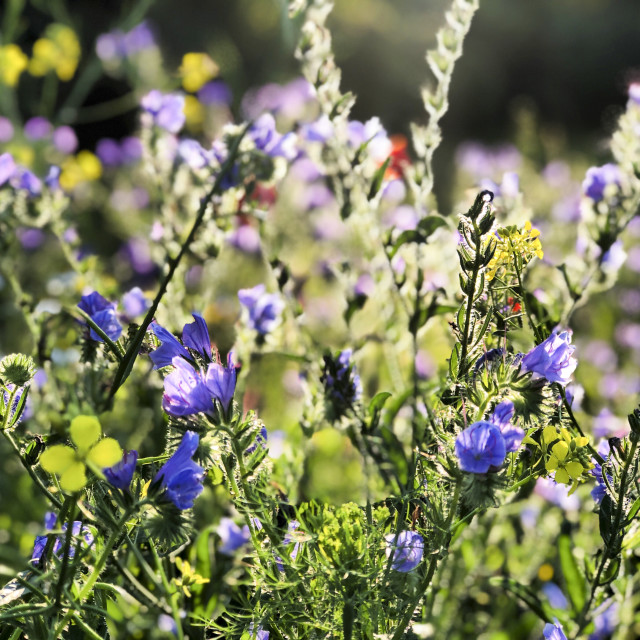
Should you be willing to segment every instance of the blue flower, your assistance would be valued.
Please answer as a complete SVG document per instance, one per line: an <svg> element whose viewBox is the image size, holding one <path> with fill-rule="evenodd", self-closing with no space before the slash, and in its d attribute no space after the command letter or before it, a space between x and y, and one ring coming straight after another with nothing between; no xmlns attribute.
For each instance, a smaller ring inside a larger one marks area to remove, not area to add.
<svg viewBox="0 0 640 640"><path fill-rule="evenodd" d="M200 371L196 369L188 362L177 355L172 361L174 370L164 378L164 392L162 406L166 413L176 417L192 415L202 412L209 413L213 410L213 398Z"/></svg>
<svg viewBox="0 0 640 640"><path fill-rule="evenodd" d="M491 466L500 466L504 461L506 454L506 448L505 441L498 426L489 421L480 421L474 423L459 434L455 443L455 451L459 460L460 468L465 471L475 473L486 473Z"/></svg>
<svg viewBox="0 0 640 640"><path fill-rule="evenodd" d="M620 186L621 180L621 172L617 165L609 163L601 167L592 167L587 170L586 176L582 184L584 194L595 202L599 202L603 199L605 190L607 186L612 185Z"/></svg>
<svg viewBox="0 0 640 640"><path fill-rule="evenodd" d="M568 601L561 589L555 582L546 582L542 587L543 592L547 598L551 607L555 609L568 609Z"/></svg>
<svg viewBox="0 0 640 640"><path fill-rule="evenodd" d="M78 521L74 521L72 527L72 534L76 537L82 534L83 538L83 546L88 547L93 543L94 538L89 528ZM48 535L37 536L35 540L31 561L39 561L41 558L47 543ZM46 512L44 521L45 525L45 530L52 530L56 527L57 515L52 512ZM63 548L64 542L66 536L64 534L56 538L52 550L53 554L59 556ZM73 540L69 550L69 557L73 558L75 554L76 544ZM67 522L62 527L63 532L67 531Z"/></svg>
<svg viewBox="0 0 640 640"><path fill-rule="evenodd" d="M549 623L546 624L543 631L544 638L547 640L567 640L566 635L564 634L562 625L557 622L555 624Z"/></svg>
<svg viewBox="0 0 640 640"><path fill-rule="evenodd" d="M511 422L515 411L513 403L508 400L502 402L496 406L492 415L489 420L499 428L505 442L505 448L507 453L517 451L519 448L525 435L524 431Z"/></svg>
<svg viewBox="0 0 640 640"><path fill-rule="evenodd" d="M522 372L530 371L537 375L545 378L550 382L556 382L562 385L566 385L577 366L577 360L572 355L576 347L570 344L571 340L571 334L568 330L561 333L554 332L543 342L535 347L522 358Z"/></svg>
<svg viewBox="0 0 640 640"><path fill-rule="evenodd" d="M193 312L194 322L183 325L183 344L171 333L155 322L151 324L151 330L161 342L161 346L150 354L155 369L161 368L172 365L174 357L179 356L192 362L191 355L185 347L191 348L208 361L212 361L212 352L210 336L206 322L201 315Z"/></svg>
<svg viewBox="0 0 640 640"><path fill-rule="evenodd" d="M267 437L268 437L267 430L265 426L263 426L260 431L256 436L254 444L250 445L245 452L247 454L252 454L256 449L259 444L263 449L266 449Z"/></svg>
<svg viewBox="0 0 640 640"><path fill-rule="evenodd" d="M236 367L232 359L232 351L228 355L226 367L218 362L212 362L209 366L206 374L205 381L206 387L210 392L221 404L224 412L227 414L235 392L237 373Z"/></svg>
<svg viewBox="0 0 640 640"><path fill-rule="evenodd" d="M173 360L177 355L186 359L190 359L190 355L184 346L178 340L175 336L158 324L154 322L150 324L152 331L161 343L160 347L151 352L150 357L154 364L154 369L162 368L173 364Z"/></svg>
<svg viewBox="0 0 640 640"><path fill-rule="evenodd" d="M139 453L135 450L125 451L123 457L120 462L111 467L102 470L108 482L113 486L124 491L128 490L132 480Z"/></svg>
<svg viewBox="0 0 640 640"><path fill-rule="evenodd" d="M591 474L596 478L596 486L591 490L591 495L595 502L599 505L607 493L607 488L603 474L603 469L601 464L594 459L594 467L591 471ZM613 478L611 474L607 472L606 477L611 486L613 482ZM604 456L606 463L608 456Z"/></svg>
<svg viewBox="0 0 640 640"><path fill-rule="evenodd" d="M394 570L406 573L411 571L416 568L421 561L423 556L424 542L422 536L415 532L406 530L399 533L396 541L396 534L391 533L385 536L387 543L386 555L388 559L393 552L392 566Z"/></svg>
<svg viewBox="0 0 640 640"><path fill-rule="evenodd" d="M117 340L121 336L122 328L117 318L116 309L116 304L110 302L98 293L94 291L90 294L82 296L80 303L77 306L91 317L94 323L113 341ZM90 329L90 338L99 342L103 342L103 338L92 329Z"/></svg>
<svg viewBox="0 0 640 640"><path fill-rule="evenodd" d="M231 518L222 517L220 521L219 525L216 531L221 540L222 544L218 547L218 551L222 554L232 556L234 552L246 544L250 539L250 533L248 525L244 525L241 529Z"/></svg>
<svg viewBox="0 0 640 640"><path fill-rule="evenodd" d="M273 330L280 320L280 315L284 307L284 303L277 294L267 294L265 284L259 284L252 288L246 289L242 289L238 291L238 298L241 304L248 309L249 317L248 326L256 331L263 336Z"/></svg>
<svg viewBox="0 0 640 640"><path fill-rule="evenodd" d="M184 96L177 94L164 94L157 90L152 90L142 98L141 105L146 112L151 115L154 124L172 133L177 133L181 129L185 122L185 115L183 111L185 101Z"/></svg>
<svg viewBox="0 0 640 640"><path fill-rule="evenodd" d="M593 633L589 635L589 640L607 640L615 631L619 622L618 613L618 603L607 600L595 610L593 618L595 629Z"/></svg>
<svg viewBox="0 0 640 640"><path fill-rule="evenodd" d="M212 352L210 336L206 322L200 314L193 313L194 322L184 325L182 339L185 346L194 350L204 357L208 361L212 361Z"/></svg>
<svg viewBox="0 0 640 640"><path fill-rule="evenodd" d="M321 380L324 384L325 398L329 406L330 414L336 417L342 416L360 397L362 393L362 388L355 364L351 362L352 350L347 349L340 352L336 359L328 355L324 355L324 366Z"/></svg>
<svg viewBox="0 0 640 640"><path fill-rule="evenodd" d="M165 491L168 498L178 509L183 510L192 508L195 500L203 490L203 482L205 473L203 468L191 459L199 444L199 437L197 433L190 431L186 431L177 450L158 472L154 479L154 483L160 482Z"/></svg>

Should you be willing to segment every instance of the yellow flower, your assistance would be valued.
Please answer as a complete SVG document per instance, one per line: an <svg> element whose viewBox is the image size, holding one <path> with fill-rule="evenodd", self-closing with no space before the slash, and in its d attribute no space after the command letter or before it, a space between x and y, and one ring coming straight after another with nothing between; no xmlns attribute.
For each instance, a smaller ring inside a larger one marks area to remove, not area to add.
<svg viewBox="0 0 640 640"><path fill-rule="evenodd" d="M86 472L87 465L98 476L102 476L102 469L112 466L121 460L123 453L121 447L114 438L101 438L102 432L101 425L95 416L80 415L73 419L70 426L70 437L76 448L63 445L55 445L46 449L40 458L40 464L47 472L60 474L60 485L62 489L68 492L78 491L84 487L87 481Z"/></svg>
<svg viewBox="0 0 640 640"><path fill-rule="evenodd" d="M177 587L181 588L186 597L191 597L190 586L208 583L210 580L203 577L196 573L194 568L192 568L189 562L178 557L176 557L175 562L182 575L173 579Z"/></svg>
<svg viewBox="0 0 640 640"><path fill-rule="evenodd" d="M12 87L16 85L21 74L26 69L28 62L28 58L22 51L18 45L11 44L0 47L0 82L4 84Z"/></svg>
<svg viewBox="0 0 640 640"><path fill-rule="evenodd" d="M495 253L487 268L487 274L490 281L494 278L499 269L503 268L508 269L514 262L516 258L525 266L534 257L542 259L544 255L539 237L540 231L532 228L531 222L527 221L522 229L518 230L516 226L512 226L499 229L497 235L497 244Z"/></svg>
<svg viewBox="0 0 640 640"><path fill-rule="evenodd" d="M184 55L182 60L182 64L179 70L182 77L182 83L185 90L191 92L196 92L205 84L216 76L219 70L218 66L206 53L200 53L192 52Z"/></svg>
<svg viewBox="0 0 640 640"><path fill-rule="evenodd" d="M44 37L39 39L34 43L31 61L29 63L29 72L35 76L43 76L51 71L55 71L61 81L69 81L75 73L81 53L80 45L73 30L65 25L52 24L47 27Z"/></svg>
<svg viewBox="0 0 640 640"><path fill-rule="evenodd" d="M183 112L185 115L187 126L191 129L197 131L203 123L205 114L203 105L199 102L195 96L187 95L184 102Z"/></svg>
<svg viewBox="0 0 640 640"><path fill-rule="evenodd" d="M89 151L83 150L78 153L77 156L68 158L63 162L61 174L59 180L60 185L64 191L71 191L79 184L83 182L97 180L102 174L102 166L98 157Z"/></svg>

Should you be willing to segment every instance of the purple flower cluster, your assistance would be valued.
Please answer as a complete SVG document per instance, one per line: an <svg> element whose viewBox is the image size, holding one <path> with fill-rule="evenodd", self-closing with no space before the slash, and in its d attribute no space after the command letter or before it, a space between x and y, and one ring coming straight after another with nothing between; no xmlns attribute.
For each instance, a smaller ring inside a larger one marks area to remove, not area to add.
<svg viewBox="0 0 640 640"><path fill-rule="evenodd" d="M240 302L248 311L248 325L250 329L256 330L259 334L264 335L270 332L276 327L280 320L280 316L284 308L284 303L278 294L272 294L266 293L266 288L264 284L260 284L251 288L238 290L238 298Z"/></svg>
<svg viewBox="0 0 640 640"><path fill-rule="evenodd" d="M564 386L568 383L577 366L577 360L571 356L576 348L571 343L571 331L564 331L560 333L554 331L546 340L527 353L522 360L522 372L532 372L538 376L545 378L550 382L556 382Z"/></svg>
<svg viewBox="0 0 640 640"><path fill-rule="evenodd" d="M610 163L599 167L592 167L587 170L586 176L582 184L583 192L586 196L596 202L600 202L604 197L605 189L610 185L614 185L620 188L622 175L618 166Z"/></svg>
<svg viewBox="0 0 640 640"><path fill-rule="evenodd" d="M127 32L116 30L102 34L96 39L96 52L99 58L104 61L109 61L122 59L151 48L155 46L154 36L147 22L143 21Z"/></svg>
<svg viewBox="0 0 640 640"><path fill-rule="evenodd" d="M101 138L96 144L96 154L104 166L113 167L136 163L142 156L142 144L140 139L133 136L128 136L119 141L111 138Z"/></svg>
<svg viewBox="0 0 640 640"><path fill-rule="evenodd" d="M164 382L163 408L170 416L185 416L203 412L211 415L215 409L214 401L218 401L227 416L229 412L236 386L236 368L232 358L232 353L228 354L226 367L214 359L209 332L204 317L194 313L194 322L183 327L182 343L169 332L156 323L152 323L151 330L163 344L150 355L156 369L172 365L174 370L165 377ZM204 372L194 364L196 355L202 358L207 366Z"/></svg>
<svg viewBox="0 0 640 640"><path fill-rule="evenodd" d="M205 472L201 466L192 460L199 444L199 437L197 433L188 430L184 435L178 448L156 475L153 482L159 483L165 491L168 498L178 509L183 510L192 508L195 500L203 490L203 483Z"/></svg>
<svg viewBox="0 0 640 640"><path fill-rule="evenodd" d="M497 405L492 415L488 421L479 421L474 423L460 433L455 441L455 449L462 471L474 473L486 473L492 466L499 467L503 463L507 453L517 451L521 444L524 437L524 431L511 423L514 413L514 407L512 401L505 401Z"/></svg>
<svg viewBox="0 0 640 640"><path fill-rule="evenodd" d="M324 386L325 398L331 413L334 417L341 417L359 399L362 393L362 386L355 364L351 361L352 349L347 349L340 352L336 359L329 355L324 355L324 365L321 380Z"/></svg>
<svg viewBox="0 0 640 640"><path fill-rule="evenodd" d="M72 534L76 537L82 535L84 546L89 547L92 545L94 538L88 527L79 521L74 521L72 527ZM34 543L34 547L31 560L38 562L41 558L47 543L47 535L42 536L37 536ZM48 511L45 515L45 530L52 530L56 527L57 518L56 514ZM65 534L56 537L52 551L54 555L59 556L62 552L66 535ZM73 540L69 550L69 557L73 558L75 554L76 544ZM67 531L67 525L65 522L62 526L63 533Z"/></svg>
<svg viewBox="0 0 640 640"><path fill-rule="evenodd" d="M423 558L424 542L422 536L416 532L404 530L397 535L392 533L385 536L387 544L386 553L388 559L393 553L391 568L397 571L405 573L409 572L416 568Z"/></svg>
<svg viewBox="0 0 640 640"><path fill-rule="evenodd" d="M143 109L151 118L153 124L172 133L178 133L183 126L186 119L183 109L184 109L185 100L183 95L175 93L164 94L158 90L152 90L142 98L141 105Z"/></svg>
<svg viewBox="0 0 640 640"><path fill-rule="evenodd" d="M121 336L122 328L118 320L116 310L116 303L111 303L98 293L94 292L83 296L77 306L88 315L89 315L95 324L102 329L105 334L112 340L116 340ZM104 341L102 337L96 333L92 328L89 333L92 340L100 342Z"/></svg>

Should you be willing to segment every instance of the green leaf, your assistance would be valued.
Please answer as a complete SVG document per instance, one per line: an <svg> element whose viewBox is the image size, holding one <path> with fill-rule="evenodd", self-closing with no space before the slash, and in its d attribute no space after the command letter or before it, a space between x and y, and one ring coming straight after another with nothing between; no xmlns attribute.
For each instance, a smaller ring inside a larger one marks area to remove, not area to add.
<svg viewBox="0 0 640 640"><path fill-rule="evenodd" d="M609 545L612 533L612 523L614 515L614 505L610 496L607 493L602 500L599 509L599 522L600 534L605 545Z"/></svg>
<svg viewBox="0 0 640 640"><path fill-rule="evenodd" d="M369 404L368 411L370 415L374 415L377 412L381 410L384 406L387 400L392 394L389 392L378 392L374 397Z"/></svg>
<svg viewBox="0 0 640 640"><path fill-rule="evenodd" d="M457 380L458 374L458 365L460 354L461 347L459 343L456 343L451 355L449 362L449 370L450 376L453 381Z"/></svg>
<svg viewBox="0 0 640 640"><path fill-rule="evenodd" d="M575 613L581 612L584 606L586 598L586 586L584 578L572 553L572 542L569 536L565 535L560 535L558 542L558 551L562 570L565 580L567 591Z"/></svg>
<svg viewBox="0 0 640 640"><path fill-rule="evenodd" d="M422 218L418 224L418 229L422 231L425 235L425 239L429 237L439 228L448 226L448 223L446 219L438 215L429 215Z"/></svg>
<svg viewBox="0 0 640 640"><path fill-rule="evenodd" d="M391 156L389 156L386 161L382 164L376 172L374 176L368 196L368 200L372 200L380 190L384 177L386 171L391 161Z"/></svg>

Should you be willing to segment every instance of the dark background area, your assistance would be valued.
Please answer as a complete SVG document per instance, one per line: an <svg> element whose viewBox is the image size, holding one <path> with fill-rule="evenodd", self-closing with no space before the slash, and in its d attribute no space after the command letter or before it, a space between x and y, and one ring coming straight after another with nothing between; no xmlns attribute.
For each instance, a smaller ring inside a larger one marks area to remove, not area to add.
<svg viewBox="0 0 640 640"><path fill-rule="evenodd" d="M450 96L450 110L443 123L444 143L436 158L439 192L447 191L453 153L460 141L472 139L491 144L514 138L526 111L540 129L551 132L574 150L599 151L606 160L606 149L601 145L624 102L628 81L640 75L640 2L636 0L483 0L465 45L464 55L456 68ZM351 90L359 97L352 116L364 120L377 114L390 133L408 133L410 121L425 121L419 90L431 77L423 55L433 45L448 3L443 0L337 0L330 21L337 60L343 71L342 90ZM206 51L219 63L222 76L233 88L237 118L240 100L246 89L269 82L286 82L300 73L293 55L298 26L288 19L285 0L158 0L148 3L147 16L153 26L168 70L176 70L185 51ZM82 39L84 52L92 52L97 35L116 27L141 8L141 2L90 2L77 0L68 4L68 15ZM132 112L96 126L78 127L82 144L90 149L96 138L125 135L136 126L136 113ZM53 3L31 2L26 40L37 37L51 17ZM100 81L87 99L87 105L109 99L129 90L111 78Z"/></svg>

